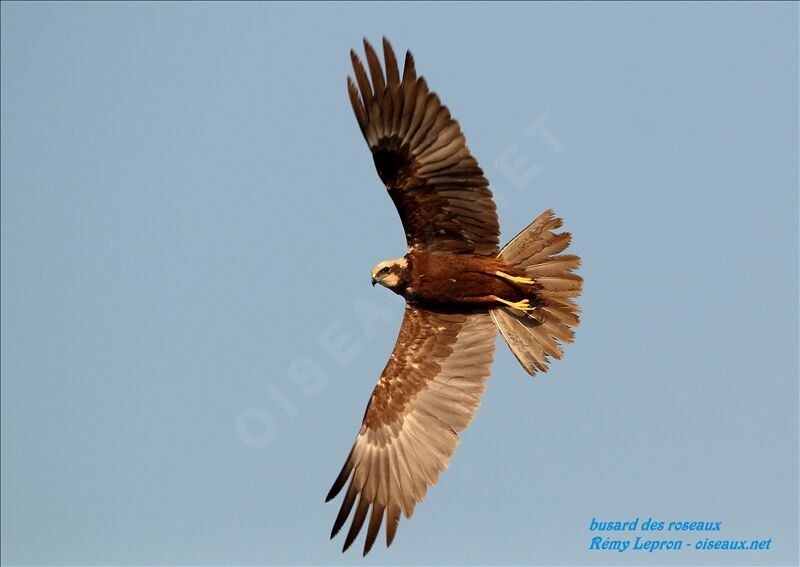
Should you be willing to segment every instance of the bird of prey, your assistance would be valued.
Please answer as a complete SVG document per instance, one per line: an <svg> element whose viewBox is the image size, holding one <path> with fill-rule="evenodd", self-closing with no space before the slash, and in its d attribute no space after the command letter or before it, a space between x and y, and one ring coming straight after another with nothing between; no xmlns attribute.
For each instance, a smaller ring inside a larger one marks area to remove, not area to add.
<svg viewBox="0 0 800 567"><path fill-rule="evenodd" d="M372 46L364 40L369 77L355 51L350 52L356 80L348 76L347 89L358 124L370 149L378 173L398 211L407 238L407 254L400 259L381 262L372 270L371 280L406 298L405 312L396 345L372 393L357 438L325 501L333 499L346 485L345 495L330 537L335 537L355 509L342 551L351 545L369 516L363 555L370 551L385 517L386 547L394 540L401 512L409 519L453 454L462 432L473 418L490 374L497 328L524 369L531 375L548 369L548 357L562 358L562 343L571 343L580 318L575 300L582 290L582 278L573 272L581 263L577 255L563 254L570 241L570 233L556 231L563 222L548 209L504 247L499 249L499 224L488 181L467 146L458 122L417 72L411 52L406 53L402 74L390 43L383 38L384 67Z"/></svg>

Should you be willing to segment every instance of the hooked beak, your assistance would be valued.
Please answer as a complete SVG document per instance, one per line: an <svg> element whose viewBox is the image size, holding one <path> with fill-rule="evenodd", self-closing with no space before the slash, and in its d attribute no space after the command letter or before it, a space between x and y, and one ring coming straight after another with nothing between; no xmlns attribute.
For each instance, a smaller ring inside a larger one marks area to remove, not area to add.
<svg viewBox="0 0 800 567"><path fill-rule="evenodd" d="M378 281L374 276L371 276L371 283L373 287L375 286Z"/></svg>

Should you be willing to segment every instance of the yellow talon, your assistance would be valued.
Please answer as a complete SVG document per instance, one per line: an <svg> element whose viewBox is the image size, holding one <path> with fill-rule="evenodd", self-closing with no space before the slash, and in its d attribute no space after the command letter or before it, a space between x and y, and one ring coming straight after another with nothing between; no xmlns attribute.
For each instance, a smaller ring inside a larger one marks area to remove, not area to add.
<svg viewBox="0 0 800 567"><path fill-rule="evenodd" d="M512 308L523 311L532 311L536 308L532 306L527 298L517 302L513 302L505 300L499 297L495 296L494 299Z"/></svg>
<svg viewBox="0 0 800 567"><path fill-rule="evenodd" d="M496 271L494 274L498 276L514 283L523 284L527 284L529 285L534 283L533 279L526 277L519 277L510 275L505 273L501 271Z"/></svg>

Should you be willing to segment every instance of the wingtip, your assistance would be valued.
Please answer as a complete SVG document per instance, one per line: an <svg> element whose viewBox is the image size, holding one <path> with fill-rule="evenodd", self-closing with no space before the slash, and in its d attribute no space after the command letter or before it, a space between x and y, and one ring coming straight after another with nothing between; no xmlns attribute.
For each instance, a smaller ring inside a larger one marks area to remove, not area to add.
<svg viewBox="0 0 800 567"><path fill-rule="evenodd" d="M405 54L404 66L403 75L403 79L402 79L404 83L412 83L417 80L414 58L412 52L408 49Z"/></svg>
<svg viewBox="0 0 800 567"><path fill-rule="evenodd" d="M325 500L326 503L330 501L336 497L340 491L342 487L339 481L339 476L331 487L326 495ZM341 472L340 475L341 477Z"/></svg>
<svg viewBox="0 0 800 567"><path fill-rule="evenodd" d="M329 491L325 497L325 501L326 503L331 501L338 494L339 490L336 490L336 485L334 485Z"/></svg>
<svg viewBox="0 0 800 567"><path fill-rule="evenodd" d="M375 537L371 538L368 536L365 541L365 545L362 553L362 557L365 557L371 550L374 544L374 538Z"/></svg>
<svg viewBox="0 0 800 567"><path fill-rule="evenodd" d="M387 515L387 523L385 531L386 541L386 547L389 548L392 544L394 540L397 530L399 522L399 514L397 517L397 523L393 523Z"/></svg>
<svg viewBox="0 0 800 567"><path fill-rule="evenodd" d="M342 548L342 553L345 553L353 543L353 540L348 540L346 539Z"/></svg>

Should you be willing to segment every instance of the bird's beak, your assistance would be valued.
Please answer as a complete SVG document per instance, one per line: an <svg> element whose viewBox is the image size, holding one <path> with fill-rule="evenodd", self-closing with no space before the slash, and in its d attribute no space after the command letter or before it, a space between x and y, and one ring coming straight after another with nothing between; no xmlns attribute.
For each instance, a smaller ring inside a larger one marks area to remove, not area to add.
<svg viewBox="0 0 800 567"><path fill-rule="evenodd" d="M373 276L371 276L371 283L373 287L375 286L378 280Z"/></svg>

